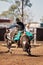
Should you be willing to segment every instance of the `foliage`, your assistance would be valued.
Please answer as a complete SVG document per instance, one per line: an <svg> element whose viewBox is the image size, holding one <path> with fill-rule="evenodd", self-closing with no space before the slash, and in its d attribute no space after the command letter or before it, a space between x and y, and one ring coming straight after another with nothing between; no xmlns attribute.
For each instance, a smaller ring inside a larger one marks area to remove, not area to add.
<svg viewBox="0 0 43 65"><path fill-rule="evenodd" d="M22 15L20 11L22 8L20 8L20 6L22 2L20 1L23 1L23 5L26 6L31 7L32 5L30 2L30 0L1 0L0 1L5 1L13 4L9 7L9 10L2 13L1 15L6 17L7 15L7 17L12 16L10 17L14 16L17 17L21 17L21 15ZM25 14L24 16L28 16L27 17L29 16ZM15 1L15 3L13 2ZM25 8L25 7L24 6L24 8Z"/></svg>

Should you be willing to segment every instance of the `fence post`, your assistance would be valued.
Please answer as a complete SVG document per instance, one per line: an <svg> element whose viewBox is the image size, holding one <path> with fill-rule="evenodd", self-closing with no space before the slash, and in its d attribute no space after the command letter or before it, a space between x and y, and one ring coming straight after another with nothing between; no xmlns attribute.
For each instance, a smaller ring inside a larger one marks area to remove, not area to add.
<svg viewBox="0 0 43 65"><path fill-rule="evenodd" d="M34 44L36 44L36 28L34 28Z"/></svg>

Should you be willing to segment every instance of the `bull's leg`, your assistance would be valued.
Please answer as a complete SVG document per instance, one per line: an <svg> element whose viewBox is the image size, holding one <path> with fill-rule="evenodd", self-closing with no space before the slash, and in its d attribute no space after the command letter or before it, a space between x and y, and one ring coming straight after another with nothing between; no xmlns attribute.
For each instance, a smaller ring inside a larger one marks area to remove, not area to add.
<svg viewBox="0 0 43 65"><path fill-rule="evenodd" d="M17 41L17 48L21 47L20 46L20 41Z"/></svg>
<svg viewBox="0 0 43 65"><path fill-rule="evenodd" d="M12 53L11 48L12 43L8 41L7 44L8 52Z"/></svg>
<svg viewBox="0 0 43 65"><path fill-rule="evenodd" d="M29 44L27 48L27 52L30 56L31 54L31 47L30 42L29 40Z"/></svg>
<svg viewBox="0 0 43 65"><path fill-rule="evenodd" d="M29 42L28 54L31 55L31 50L30 39Z"/></svg>
<svg viewBox="0 0 43 65"><path fill-rule="evenodd" d="M27 49L26 50L29 56L30 54L31 56L31 48Z"/></svg>
<svg viewBox="0 0 43 65"><path fill-rule="evenodd" d="M28 52L29 55L31 55L31 47L29 47Z"/></svg>

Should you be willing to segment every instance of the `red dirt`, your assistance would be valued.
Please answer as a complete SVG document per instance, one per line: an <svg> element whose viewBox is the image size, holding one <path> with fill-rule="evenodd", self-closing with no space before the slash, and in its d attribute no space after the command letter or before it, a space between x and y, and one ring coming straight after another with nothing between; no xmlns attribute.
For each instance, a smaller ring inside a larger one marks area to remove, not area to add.
<svg viewBox="0 0 43 65"><path fill-rule="evenodd" d="M11 48L12 50L12 54L8 53L4 53L8 50L7 47L3 46L0 45L0 65L43 65L43 45L41 46L35 47L31 49L31 52L32 56L28 56L27 53L22 50L22 48ZM0 42L0 44L1 44L1 43Z"/></svg>

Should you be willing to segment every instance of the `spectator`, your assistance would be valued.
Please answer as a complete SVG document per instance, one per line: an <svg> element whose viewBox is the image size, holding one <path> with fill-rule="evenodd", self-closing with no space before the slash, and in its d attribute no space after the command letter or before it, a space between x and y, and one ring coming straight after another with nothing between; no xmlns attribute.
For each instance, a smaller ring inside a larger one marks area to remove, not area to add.
<svg viewBox="0 0 43 65"><path fill-rule="evenodd" d="M29 32L30 32L29 25L28 23L25 27L25 30Z"/></svg>
<svg viewBox="0 0 43 65"><path fill-rule="evenodd" d="M34 39L33 38L33 33L31 32L30 31L28 23L25 28L26 32L26 35L29 36L30 40Z"/></svg>

